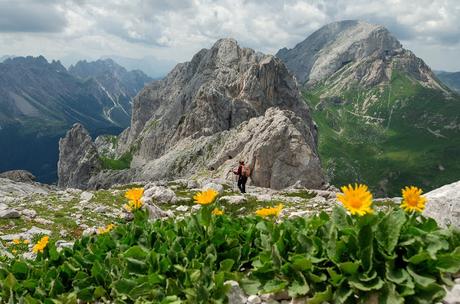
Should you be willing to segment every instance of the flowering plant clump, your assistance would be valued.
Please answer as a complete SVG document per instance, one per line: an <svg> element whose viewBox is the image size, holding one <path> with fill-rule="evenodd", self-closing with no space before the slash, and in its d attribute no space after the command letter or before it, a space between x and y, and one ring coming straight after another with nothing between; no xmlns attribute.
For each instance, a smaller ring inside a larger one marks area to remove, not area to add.
<svg viewBox="0 0 460 304"><path fill-rule="evenodd" d="M100 234L105 234L111 231L115 226L114 224L109 224L105 227L100 227L97 229L97 233Z"/></svg>
<svg viewBox="0 0 460 304"><path fill-rule="evenodd" d="M43 253L43 252L49 241L49 237L47 236L43 236L34 246L32 250L33 250L34 253L38 253L39 252Z"/></svg>
<svg viewBox="0 0 460 304"><path fill-rule="evenodd" d="M143 206L142 197L144 192L144 188L131 188L133 189L129 189L125 194L125 197L129 200L128 204L126 204L123 206L125 210L129 211L127 212L132 212L139 209Z"/></svg>
<svg viewBox="0 0 460 304"><path fill-rule="evenodd" d="M283 204L278 204L276 207L259 209L255 212L257 216L265 217L270 216L274 216L278 217L281 212L283 208Z"/></svg>
<svg viewBox="0 0 460 304"><path fill-rule="evenodd" d="M201 205L208 205L214 202L218 195L219 194L218 191L217 191L213 189L210 189L203 191L195 195L193 198L195 201L197 203Z"/></svg>
<svg viewBox="0 0 460 304"><path fill-rule="evenodd" d="M407 212L421 212L424 210L427 199L423 196L421 194L423 193L422 189L416 188L418 187L412 186L408 187L406 186L402 191L403 200L401 204L401 208L402 208Z"/></svg>
<svg viewBox="0 0 460 304"><path fill-rule="evenodd" d="M359 185L355 184L355 188L351 185L341 187L342 194L337 194L337 198L343 205L352 215L357 214L361 216L373 212L372 207L372 194L368 190L368 186L360 184Z"/></svg>

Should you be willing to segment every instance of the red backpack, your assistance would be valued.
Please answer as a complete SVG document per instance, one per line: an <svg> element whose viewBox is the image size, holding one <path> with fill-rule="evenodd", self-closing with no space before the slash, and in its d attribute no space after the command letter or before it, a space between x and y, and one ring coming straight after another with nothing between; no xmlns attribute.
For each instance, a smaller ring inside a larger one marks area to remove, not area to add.
<svg viewBox="0 0 460 304"><path fill-rule="evenodd" d="M242 168L242 176L249 177L250 177L251 173L251 170L249 166L247 165L243 165Z"/></svg>

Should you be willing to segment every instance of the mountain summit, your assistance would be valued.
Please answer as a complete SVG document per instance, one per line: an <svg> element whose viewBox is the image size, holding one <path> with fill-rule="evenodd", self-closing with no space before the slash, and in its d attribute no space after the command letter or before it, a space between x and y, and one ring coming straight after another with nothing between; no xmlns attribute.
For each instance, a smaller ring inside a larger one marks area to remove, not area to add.
<svg viewBox="0 0 460 304"><path fill-rule="evenodd" d="M410 51L403 48L400 42L384 27L360 21L342 21L327 25L316 31L292 49L281 49L277 54L302 85L305 99L310 105L319 130L319 151L329 176L334 184L341 185L356 181L367 183L379 194L398 195L401 187L408 182L430 189L452 182L460 178L460 165L456 157L460 152L460 101L457 95L440 82L428 66Z"/></svg>
<svg viewBox="0 0 460 304"><path fill-rule="evenodd" d="M104 164L115 165L128 161L129 168L123 171L103 170L88 181L87 187L99 187L121 182L137 180L155 180L187 177L204 173L223 177L243 158L253 169L251 181L256 185L280 189L300 181L304 186L319 187L325 182L316 148L316 131L307 106L302 100L295 82L283 63L276 57L259 53L247 48L241 48L234 39L220 39L209 49L203 49L193 56L190 62L179 64L162 80L156 81L146 87L134 100L131 126L116 139L108 143L111 148L98 149ZM60 186L73 186L80 182L74 178L71 183L65 183L69 174L74 174L71 164L85 161L84 153L78 157L67 158L66 153L61 153L60 168ZM60 151L69 151L68 143L79 144L72 141L77 130L71 130L61 144ZM115 159L108 160L105 151L115 151ZM88 179L87 171L82 171L82 179ZM99 164L93 164L91 168L97 168Z"/></svg>

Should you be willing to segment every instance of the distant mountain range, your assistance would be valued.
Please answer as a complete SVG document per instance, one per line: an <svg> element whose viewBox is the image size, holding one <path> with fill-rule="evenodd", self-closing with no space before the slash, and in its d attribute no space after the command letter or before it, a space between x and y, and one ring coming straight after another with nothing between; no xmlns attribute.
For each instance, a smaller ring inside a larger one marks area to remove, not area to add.
<svg viewBox="0 0 460 304"><path fill-rule="evenodd" d="M423 61L408 50L384 27L359 21L349 20L326 25L298 44L292 49L282 49L277 53L301 84L305 99L310 106L319 131L319 149L323 164L333 183L337 185L359 182L369 184L377 194L400 195L400 188L408 183L418 185L428 190L458 180L460 176L460 97L441 82L431 70Z"/></svg>
<svg viewBox="0 0 460 304"><path fill-rule="evenodd" d="M451 89L460 93L460 71L458 72L434 71L436 72L437 77Z"/></svg>
<svg viewBox="0 0 460 304"><path fill-rule="evenodd" d="M22 168L32 171L40 181L50 182L56 180L56 166L58 155L58 138L75 122L82 122L94 136L104 133L116 134L129 124L131 113L130 101L144 85L152 80L141 71L128 71L111 60L99 60L95 62L79 62L68 70L58 61L49 62L42 56L37 57L21 57L9 58L0 63L0 143L3 147L0 151L0 171Z"/></svg>

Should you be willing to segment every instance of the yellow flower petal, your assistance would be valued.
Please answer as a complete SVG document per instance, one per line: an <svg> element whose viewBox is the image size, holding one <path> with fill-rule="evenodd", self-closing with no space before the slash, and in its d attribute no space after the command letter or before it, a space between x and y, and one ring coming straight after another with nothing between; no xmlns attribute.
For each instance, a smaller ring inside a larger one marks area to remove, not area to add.
<svg viewBox="0 0 460 304"><path fill-rule="evenodd" d="M203 205L207 205L213 203L215 199L218 195L218 193L216 190L212 189L208 189L197 194L193 197L196 203Z"/></svg>
<svg viewBox="0 0 460 304"><path fill-rule="evenodd" d="M424 196L420 195L423 193L422 189L416 188L418 187L412 186L408 187L406 186L402 191L403 200L401 204L401 208L405 210L407 212L423 212L427 200Z"/></svg>
<svg viewBox="0 0 460 304"><path fill-rule="evenodd" d="M372 207L372 194L368 190L368 186L361 184L359 185L355 184L355 188L351 185L341 187L342 194L337 194L337 198L343 205L351 214L357 214L361 216L373 212Z"/></svg>
<svg viewBox="0 0 460 304"><path fill-rule="evenodd" d="M48 236L44 236L38 241L36 245L34 245L33 249L32 249L34 253L43 252L49 241L49 237Z"/></svg>
<svg viewBox="0 0 460 304"><path fill-rule="evenodd" d="M223 215L224 213L224 211L217 208L215 208L212 212L213 215Z"/></svg>
<svg viewBox="0 0 460 304"><path fill-rule="evenodd" d="M255 212L256 214L256 215L264 217L271 216L279 216L283 208L283 206L284 205L280 204L278 206L270 208L266 208L260 209Z"/></svg>
<svg viewBox="0 0 460 304"><path fill-rule="evenodd" d="M142 188L133 188L126 191L125 196L128 200L133 201L140 201L143 195L144 191L144 189Z"/></svg>

